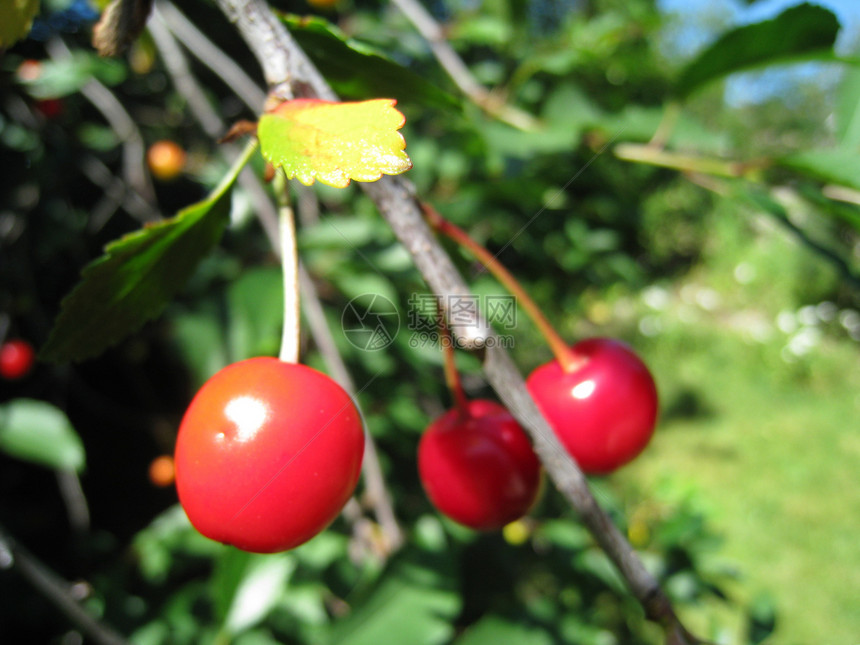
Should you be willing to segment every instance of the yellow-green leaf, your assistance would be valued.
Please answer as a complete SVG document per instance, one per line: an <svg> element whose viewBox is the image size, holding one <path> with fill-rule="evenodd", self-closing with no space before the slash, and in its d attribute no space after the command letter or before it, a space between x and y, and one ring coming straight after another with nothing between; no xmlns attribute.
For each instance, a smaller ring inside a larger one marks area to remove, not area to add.
<svg viewBox="0 0 860 645"><path fill-rule="evenodd" d="M0 5L0 51L8 48L29 33L33 20L39 9L39 0L1 0Z"/></svg>
<svg viewBox="0 0 860 645"><path fill-rule="evenodd" d="M405 141L399 130L405 122L405 117L394 106L397 102L392 99L379 99L357 102L331 102L314 99L299 99L286 102L259 120L258 134L263 155L276 167L283 167L288 178L297 178L304 185L311 185L316 180L333 187L346 187L352 179L359 181L377 181L383 174L396 175L409 169L413 166L405 151Z"/></svg>

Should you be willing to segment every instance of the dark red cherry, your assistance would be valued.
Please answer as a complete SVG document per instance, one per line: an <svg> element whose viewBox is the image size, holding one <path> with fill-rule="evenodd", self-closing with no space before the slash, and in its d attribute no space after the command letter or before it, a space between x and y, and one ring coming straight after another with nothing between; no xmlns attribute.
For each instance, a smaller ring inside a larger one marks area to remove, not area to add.
<svg viewBox="0 0 860 645"><path fill-rule="evenodd" d="M540 465L524 432L516 420L503 406L488 400L473 400L468 402L466 410L452 409L435 420L423 434L418 451L418 468L421 481L430 500L439 511L459 523L477 530L496 530L524 515L534 503L540 488Z"/></svg>

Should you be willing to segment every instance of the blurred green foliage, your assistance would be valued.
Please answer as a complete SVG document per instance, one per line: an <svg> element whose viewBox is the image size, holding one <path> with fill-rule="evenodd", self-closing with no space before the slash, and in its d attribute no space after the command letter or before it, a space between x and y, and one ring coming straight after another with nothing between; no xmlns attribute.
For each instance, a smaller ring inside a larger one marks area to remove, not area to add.
<svg viewBox="0 0 860 645"><path fill-rule="evenodd" d="M417 192L500 256L569 339L596 334L624 337L653 362L665 408L656 446L626 473L594 481L595 492L699 634L720 643L793 642L780 626L799 620L797 634L832 619L834 635L851 633L844 602L827 617L803 615L789 595L809 581L777 577L783 587L753 593L744 586L750 574L725 555L724 537L741 521L719 512L720 493L772 503L772 497L721 481L716 466L745 435L726 430L729 423L752 432L725 404L725 391L752 406L766 406L776 387L780 406L799 390L840 397L839 419L858 413L847 366L856 363L860 326L858 307L858 138L860 78L852 67L836 88L798 80L791 97L731 108L724 103L725 74L748 65L723 47L705 51L714 64L668 56L668 17L650 0L491 0L428 4L478 80L541 120L536 131L516 130L462 99L405 17L382 3L347 2L308 23L289 18L291 27L343 93L360 99L396 85ZM190 527L171 490L154 489L145 474L152 458L172 451L176 427L195 389L220 367L249 356L278 353L282 300L279 266L243 188L230 188L231 221L219 245L197 264L187 283L168 265L152 264L169 294L155 298L167 311L134 335L94 333L84 343L121 341L98 357L80 364L40 364L31 377L0 389L0 522L64 577L91 584L85 606L136 643L339 643L503 643L650 644L662 641L605 557L550 485L531 515L498 534L478 535L437 516L422 493L414 467L419 433L449 405L437 347L412 346L407 328L410 296L428 292L406 253L360 190L296 187L296 196L316 206L299 212L300 257L315 279L334 338L354 380L407 544L390 558L362 490L358 497L376 540L362 543L345 517L305 546L277 556L252 556L205 540ZM0 58L0 311L3 333L45 345L65 297L107 244L140 228L151 216L133 189L166 217L202 201L227 173L216 142L202 131L148 35L121 60L97 60L88 44L89 19L76 1L46 9L39 39L25 40ZM70 626L15 575L0 570L0 633L27 633L33 642L63 643ZM107 116L120 105L146 143L173 138L190 152L185 174L176 182L134 185L129 177L128 138ZM341 332L341 317L348 300L366 293L383 294L401 310L401 333L385 351L360 351ZM757 51L759 63L793 53L832 61L833 16L808 5L779 18L813 39L777 39L778 51ZM256 64L212 3L176 3L257 81ZM818 456L758 449L773 456L773 482L794 463L820 474L830 453L855 454L856 443L840 443L839 424L823 422L830 451ZM190 57L191 70L224 121L253 117L223 80ZM50 468L81 469L81 485L91 516L87 527L72 523ZM531 324L520 316L513 355L525 372L550 356ZM41 421L16 449L2 439L20 431L5 419L28 401L41 401ZM664 151L741 166L731 177L657 163ZM477 294L501 291L464 251L448 247ZM457 356L470 396L492 396L473 355ZM631 163L613 155L617 143L648 144L654 163ZM755 581L767 581L766 543L753 540ZM119 101L114 105L82 92L94 78ZM316 346L305 338L304 361L325 370ZM110 315L94 300L77 312L78 319ZM64 59L44 38L62 38L73 52ZM701 461L698 431L717 438ZM735 44L757 33L750 28L724 37ZM759 465L737 478L752 489ZM149 226L138 240L152 241L163 228ZM311 8L272 2L279 9L311 13ZM709 477L710 491L692 485L696 476ZM143 321L149 306L131 309L137 323ZM223 222L209 223L206 248ZM839 479L820 494L839 497ZM769 515L775 531L792 531ZM728 536L733 558L745 557Z"/></svg>

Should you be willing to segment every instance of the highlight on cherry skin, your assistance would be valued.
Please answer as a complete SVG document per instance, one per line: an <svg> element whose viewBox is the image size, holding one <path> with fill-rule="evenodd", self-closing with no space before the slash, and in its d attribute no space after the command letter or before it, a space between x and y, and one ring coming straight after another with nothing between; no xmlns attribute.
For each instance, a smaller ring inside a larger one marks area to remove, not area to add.
<svg viewBox="0 0 860 645"><path fill-rule="evenodd" d="M361 415L347 393L331 378L309 367L260 356L227 366L206 382L193 399L181 423L175 449L175 475L179 500L193 526L206 537L250 552L271 553L292 549L320 533L335 519L352 494L359 480L365 440Z"/></svg>
<svg viewBox="0 0 860 645"><path fill-rule="evenodd" d="M575 344L571 349L583 362L566 372L558 361L554 360L535 369L527 379L527 387L540 410L562 443L584 472L590 474L607 474L628 463L643 451L653 435L658 413L658 397L655 382L646 365L626 344L610 338L590 338Z"/></svg>
<svg viewBox="0 0 860 645"><path fill-rule="evenodd" d="M499 529L526 514L534 504L540 490L541 470L540 464L523 429L504 407L493 401L479 399L468 402L465 410L454 408L435 420L423 434L418 450L418 469L420 479L430 501L440 512L458 523L477 530L490 531Z"/></svg>

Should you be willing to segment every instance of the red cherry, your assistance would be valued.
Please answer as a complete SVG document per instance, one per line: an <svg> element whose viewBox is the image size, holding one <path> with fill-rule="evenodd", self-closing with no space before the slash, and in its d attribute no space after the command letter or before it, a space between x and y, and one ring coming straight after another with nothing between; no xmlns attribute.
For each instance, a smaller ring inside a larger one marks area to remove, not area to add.
<svg viewBox="0 0 860 645"><path fill-rule="evenodd" d="M457 409L450 410L434 421L423 434L418 450L418 468L421 481L430 500L439 511L459 523L478 530L495 530L523 516L535 502L540 486L540 465L524 432L512 415L503 406L488 400L473 400L468 402L465 413Z"/></svg>
<svg viewBox="0 0 860 645"><path fill-rule="evenodd" d="M612 339L595 338L582 341L573 346L573 352L585 361L566 373L556 359L535 369L527 380L527 386L535 402L567 450L584 472L591 474L606 474L631 461L646 447L654 431L658 408L658 401L655 383L647 367L626 344Z"/></svg>
<svg viewBox="0 0 860 645"><path fill-rule="evenodd" d="M329 377L307 366L282 362L274 358L260 357L238 362L221 370L205 383L190 404L179 429L175 454L176 485L181 505L197 530L207 537L251 552L268 553L288 550L309 540L332 523L352 494L359 478L365 443L361 416L347 393Z"/></svg>
<svg viewBox="0 0 860 645"><path fill-rule="evenodd" d="M32 346L26 340L15 339L4 343L0 349L0 376L6 379L11 380L22 378L30 372L33 366L35 358L35 352Z"/></svg>
<svg viewBox="0 0 860 645"><path fill-rule="evenodd" d="M35 107L46 119L51 120L56 119L62 115L65 109L63 102L59 99L43 99L36 102Z"/></svg>

